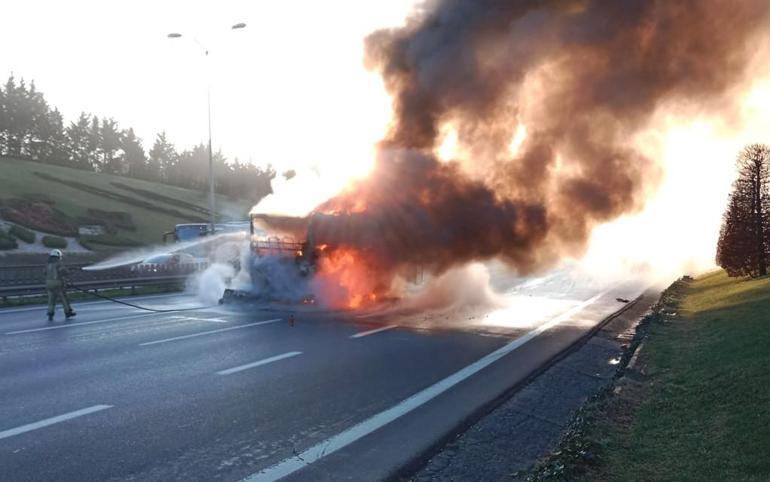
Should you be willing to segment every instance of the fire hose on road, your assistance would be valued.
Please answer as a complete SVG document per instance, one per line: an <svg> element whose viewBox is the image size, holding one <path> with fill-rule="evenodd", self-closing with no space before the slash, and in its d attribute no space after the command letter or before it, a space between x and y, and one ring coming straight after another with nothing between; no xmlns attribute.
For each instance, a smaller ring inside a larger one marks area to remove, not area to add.
<svg viewBox="0 0 770 482"><path fill-rule="evenodd" d="M68 281L67 286L81 292L95 297L141 310L158 313L167 313L189 311L193 311L210 308L217 305L204 306L187 308L165 309L160 309L145 307L100 294L95 291L92 292L76 285Z"/></svg>
<svg viewBox="0 0 770 482"><path fill-rule="evenodd" d="M130 286L133 294L134 287L141 286L181 284L191 274L199 271L204 267L200 264L179 266L172 269L162 269L158 267L151 272L137 271L126 267L122 267L94 272L84 271L82 265L72 266L75 276L67 284L66 289L83 292L96 297L133 307L139 309L146 308L99 294L99 290ZM46 285L42 275L44 267L37 265L0 266L0 302L4 303L10 297L22 297L36 295L44 295L46 291ZM165 310L153 310L157 312L165 312Z"/></svg>

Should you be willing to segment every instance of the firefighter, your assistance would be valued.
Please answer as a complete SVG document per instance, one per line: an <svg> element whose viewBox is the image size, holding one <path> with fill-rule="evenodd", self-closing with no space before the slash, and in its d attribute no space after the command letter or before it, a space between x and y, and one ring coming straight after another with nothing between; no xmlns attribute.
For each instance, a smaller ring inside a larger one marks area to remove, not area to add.
<svg viewBox="0 0 770 482"><path fill-rule="evenodd" d="M67 279L67 271L62 262L62 253L60 249L55 249L50 252L46 269L46 286L48 297L48 307L47 314L49 322L53 320L57 300L61 299L65 314L66 320L76 315L70 304L66 293L65 286Z"/></svg>

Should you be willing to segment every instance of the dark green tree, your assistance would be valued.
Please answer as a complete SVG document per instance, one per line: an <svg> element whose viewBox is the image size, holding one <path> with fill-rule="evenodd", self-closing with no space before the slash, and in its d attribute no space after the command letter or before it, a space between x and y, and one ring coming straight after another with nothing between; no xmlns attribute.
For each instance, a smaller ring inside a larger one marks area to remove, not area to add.
<svg viewBox="0 0 770 482"><path fill-rule="evenodd" d="M767 265L770 258L770 147L760 144L752 144L743 149L737 158L738 177L734 183L727 210L724 215L717 250L716 262L731 276L763 276L767 274Z"/></svg>
<svg viewBox="0 0 770 482"><path fill-rule="evenodd" d="M0 154L9 155L8 145L9 133L12 124L11 113L10 98L6 93L9 87L9 84L13 85L13 77L11 76L6 83L4 87L0 87Z"/></svg>
<svg viewBox="0 0 770 482"><path fill-rule="evenodd" d="M63 118L59 110L55 108L36 120L33 131L32 142L30 146L30 155L33 159L40 160L54 164L65 165L70 165L66 139Z"/></svg>
<svg viewBox="0 0 770 482"><path fill-rule="evenodd" d="M50 144L54 142L51 137L57 137L56 128L61 126L62 120L52 117L49 107L42 93L37 90L33 80L29 87L21 92L20 126L21 142L21 155L36 160L50 160ZM23 83L19 86L23 87Z"/></svg>
<svg viewBox="0 0 770 482"><path fill-rule="evenodd" d="M120 131L118 127L117 122L112 119L103 119L100 128L100 149L102 157L101 170L106 173L119 174L125 175L127 172L126 167L123 163L123 157L120 151L121 147Z"/></svg>
<svg viewBox="0 0 770 482"><path fill-rule="evenodd" d="M201 190L208 189L208 168L209 158L207 146L201 143L188 150L181 152L178 159L178 164L175 175L170 178L169 182L185 187Z"/></svg>
<svg viewBox="0 0 770 482"><path fill-rule="evenodd" d="M207 145L201 143L179 154L163 132L158 135L148 156L133 129L120 130L116 121L110 118L103 119L83 113L65 128L62 115L57 108L51 108L33 81L28 86L23 80L17 81L12 74L0 90L0 154L65 165L81 169L147 179L205 191L209 185L209 158ZM216 192L230 196L258 200L271 192L271 180L277 175L272 168L262 169L247 163L229 162L219 150L213 157L213 166ZM285 177L290 178L294 172L286 171Z"/></svg>
<svg viewBox="0 0 770 482"><path fill-rule="evenodd" d="M157 135L156 139L152 148L149 153L149 169L153 170L157 168L160 175L159 178L162 182L169 182L170 177L175 174L178 157L174 146L167 140L165 131Z"/></svg>
<svg viewBox="0 0 770 482"><path fill-rule="evenodd" d="M90 125L88 129L88 135L87 139L89 163L91 167L91 170L98 172L102 169L101 142L101 135L100 122L98 116L93 116L90 121Z"/></svg>
<svg viewBox="0 0 770 482"><path fill-rule="evenodd" d="M144 149L141 144L141 140L135 135L133 128L129 128L121 133L120 138L120 146L123 153L123 157L122 161L127 170L128 177L141 178L145 177L147 166L147 158Z"/></svg>
<svg viewBox="0 0 770 482"><path fill-rule="evenodd" d="M66 149L70 166L76 168L86 170L92 170L90 145L89 138L90 116L85 113L81 113L77 121L71 123L65 130L66 144Z"/></svg>
<svg viewBox="0 0 770 482"><path fill-rule="evenodd" d="M7 123L5 133L5 154L11 156L19 157L23 155L23 147L25 134L31 130L32 120L32 114L31 109L27 108L25 100L28 96L28 91L23 79L17 84L12 74L5 84L4 93L4 108L7 118Z"/></svg>

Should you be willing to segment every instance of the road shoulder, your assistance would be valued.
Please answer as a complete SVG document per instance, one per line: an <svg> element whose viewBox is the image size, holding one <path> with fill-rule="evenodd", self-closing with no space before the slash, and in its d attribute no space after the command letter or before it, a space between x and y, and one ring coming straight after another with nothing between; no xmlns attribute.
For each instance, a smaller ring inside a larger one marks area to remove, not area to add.
<svg viewBox="0 0 770 482"><path fill-rule="evenodd" d="M409 479L415 481L486 480L510 479L513 474L526 470L558 444L563 432L569 425L575 413L586 400L610 384L617 370L617 362L630 341L635 325L658 299L657 292L646 292L632 307L611 320L594 335L517 392L509 399L463 433L450 442Z"/></svg>

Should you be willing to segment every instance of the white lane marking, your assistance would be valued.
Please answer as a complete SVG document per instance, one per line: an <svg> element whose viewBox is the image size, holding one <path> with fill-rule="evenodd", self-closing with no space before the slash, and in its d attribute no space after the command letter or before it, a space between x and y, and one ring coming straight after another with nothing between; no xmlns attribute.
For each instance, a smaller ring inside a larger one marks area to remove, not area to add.
<svg viewBox="0 0 770 482"><path fill-rule="evenodd" d="M170 318L178 320L202 321L206 322L223 323L229 323L229 321L218 318L204 318L185 316L174 316Z"/></svg>
<svg viewBox="0 0 770 482"><path fill-rule="evenodd" d="M264 365L281 360L303 354L298 351L293 351L261 360L246 364L217 372L218 375L228 375L252 368Z"/></svg>
<svg viewBox="0 0 770 482"><path fill-rule="evenodd" d="M95 405L90 407L75 411L36 422L0 432L0 439L3 439L42 428L58 423L107 409L113 407L110 405Z"/></svg>
<svg viewBox="0 0 770 482"><path fill-rule="evenodd" d="M196 337L211 334L218 333L255 326L278 322L282 319L272 319L263 321L220 329L212 330L174 337L158 340L138 344L140 346L147 346Z"/></svg>
<svg viewBox="0 0 770 482"><path fill-rule="evenodd" d="M251 482L274 481L287 476L320 459L356 441L419 407L513 351L596 301L607 292L605 291L585 301L489 354L431 386L413 395L387 410L383 411L356 425L306 450L300 454L293 456L248 477L244 481Z"/></svg>
<svg viewBox="0 0 770 482"><path fill-rule="evenodd" d="M5 335L13 335L36 332L76 327L79 326L97 324L109 322L152 316L157 316L157 313L148 313L144 314L132 315L106 319L75 323L68 323L60 325L42 327L40 328L29 329L6 332Z"/></svg>
<svg viewBox="0 0 770 482"><path fill-rule="evenodd" d="M398 325L390 325L379 328L361 332L351 335L350 338L359 338L367 336L381 332L393 329L398 327Z"/></svg>
<svg viewBox="0 0 770 482"><path fill-rule="evenodd" d="M378 311L380 312L374 312L365 314L357 315L356 314L356 318L363 319L375 317L384 315L382 311Z"/></svg>

